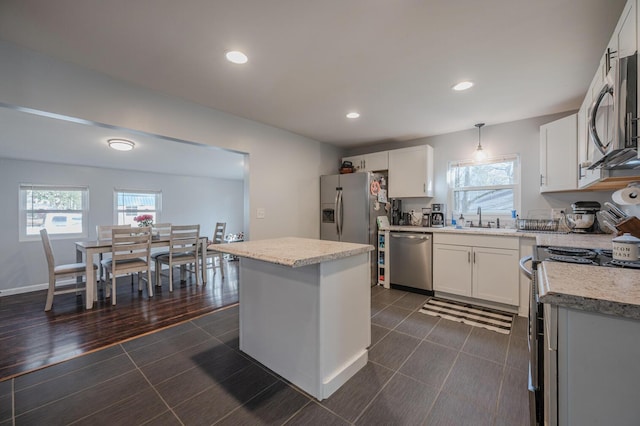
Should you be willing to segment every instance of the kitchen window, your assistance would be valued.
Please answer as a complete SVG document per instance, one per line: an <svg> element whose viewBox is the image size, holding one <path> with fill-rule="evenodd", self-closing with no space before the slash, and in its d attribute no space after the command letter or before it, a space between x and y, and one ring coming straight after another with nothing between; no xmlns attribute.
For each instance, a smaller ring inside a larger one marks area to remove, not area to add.
<svg viewBox="0 0 640 426"><path fill-rule="evenodd" d="M133 218L143 214L147 214L153 216L153 223L158 223L160 218L161 210L161 201L162 195L161 191L152 191L134 190L118 189L114 191L115 203L115 223L119 225L130 225L137 226L138 224Z"/></svg>
<svg viewBox="0 0 640 426"><path fill-rule="evenodd" d="M469 160L457 162L450 162L448 168L449 202L452 207L452 212L456 214L473 215L477 213L478 207L482 207L482 213L488 215L510 217L512 210L519 210L520 198L520 168L519 155L510 155L492 158L480 163Z"/></svg>
<svg viewBox="0 0 640 426"><path fill-rule="evenodd" d="M86 238L88 234L88 187L62 186L27 184L21 184L19 190L20 207L19 212L19 241L34 241L40 239L40 230L45 227L52 238Z"/></svg>

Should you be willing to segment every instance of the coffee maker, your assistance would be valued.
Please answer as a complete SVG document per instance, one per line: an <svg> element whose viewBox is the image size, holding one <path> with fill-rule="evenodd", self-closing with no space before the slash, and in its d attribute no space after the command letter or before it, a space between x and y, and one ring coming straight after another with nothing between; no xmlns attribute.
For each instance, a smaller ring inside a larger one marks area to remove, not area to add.
<svg viewBox="0 0 640 426"><path fill-rule="evenodd" d="M392 199L391 202L391 215L392 225L400 225L402 220L402 203L400 199Z"/></svg>
<svg viewBox="0 0 640 426"><path fill-rule="evenodd" d="M444 227L446 224L446 204L434 203L430 206L432 207L431 218L431 227Z"/></svg>

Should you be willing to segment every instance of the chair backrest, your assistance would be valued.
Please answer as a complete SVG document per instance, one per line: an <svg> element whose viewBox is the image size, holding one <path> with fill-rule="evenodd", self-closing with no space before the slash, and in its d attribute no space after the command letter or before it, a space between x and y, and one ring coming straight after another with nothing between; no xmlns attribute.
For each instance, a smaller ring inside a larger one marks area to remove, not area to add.
<svg viewBox="0 0 640 426"><path fill-rule="evenodd" d="M49 273L53 273L55 268L55 263L52 249L49 237L46 228L40 230L41 237L49 270Z"/></svg>
<svg viewBox="0 0 640 426"><path fill-rule="evenodd" d="M111 230L112 234L112 259L113 271L118 269L118 262L139 258L150 264L151 227L129 227L127 228L114 228Z"/></svg>
<svg viewBox="0 0 640 426"><path fill-rule="evenodd" d="M169 237L171 232L171 223L158 223L152 225L152 229L157 236L161 238L165 237Z"/></svg>
<svg viewBox="0 0 640 426"><path fill-rule="evenodd" d="M96 232L98 240L110 240L112 237L112 229L131 229L131 225L96 225Z"/></svg>
<svg viewBox="0 0 640 426"><path fill-rule="evenodd" d="M199 243L199 235L200 225L181 225L177 226L172 226L170 234L170 250L169 255L171 260L173 256L188 254L193 254L196 259L197 258Z"/></svg>
<svg viewBox="0 0 640 426"><path fill-rule="evenodd" d="M224 241L224 237L226 228L226 223L217 222L216 225L213 237L213 241L212 244L220 244Z"/></svg>

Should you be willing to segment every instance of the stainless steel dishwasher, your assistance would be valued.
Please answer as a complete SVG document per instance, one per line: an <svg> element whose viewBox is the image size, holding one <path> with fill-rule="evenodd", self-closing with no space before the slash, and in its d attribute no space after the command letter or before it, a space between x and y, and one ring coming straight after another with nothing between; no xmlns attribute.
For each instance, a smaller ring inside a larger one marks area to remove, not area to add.
<svg viewBox="0 0 640 426"><path fill-rule="evenodd" d="M432 234L425 233L403 232L390 232L389 252L390 264L389 263L390 283L392 284L424 290L433 291L432 276Z"/></svg>

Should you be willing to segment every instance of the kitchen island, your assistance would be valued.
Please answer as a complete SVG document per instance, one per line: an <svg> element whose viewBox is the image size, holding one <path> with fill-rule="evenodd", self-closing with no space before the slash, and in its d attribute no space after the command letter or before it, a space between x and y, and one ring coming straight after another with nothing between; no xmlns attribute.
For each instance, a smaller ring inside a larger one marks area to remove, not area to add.
<svg viewBox="0 0 640 426"><path fill-rule="evenodd" d="M299 238L281 238L229 244L215 244L209 248L240 257L239 295L240 327L239 334L240 350L247 354L317 399L326 399L367 363L370 340L370 253L374 248L368 245Z"/></svg>
<svg viewBox="0 0 640 426"><path fill-rule="evenodd" d="M544 305L544 370L545 420L551 425L579 424L584 425L599 425L603 424L636 425L640 416L640 407L637 402L637 384L640 380L640 275L640 270L590 265L579 265L544 260L538 268L538 285L540 300ZM565 246L598 249L611 249L612 235L557 235L547 234L536 237L539 245Z"/></svg>

